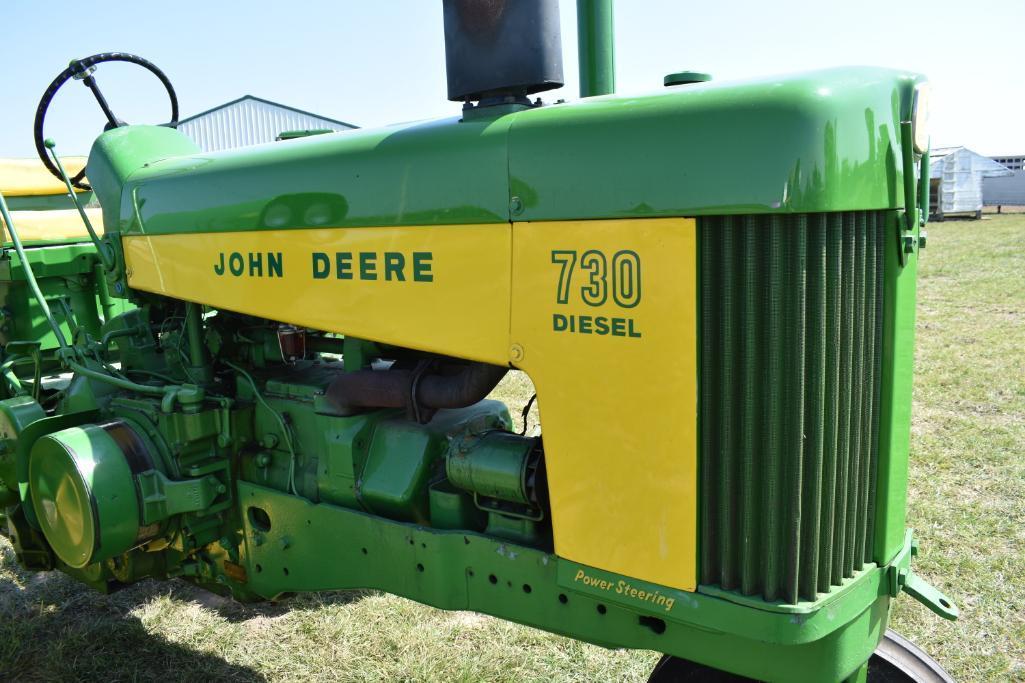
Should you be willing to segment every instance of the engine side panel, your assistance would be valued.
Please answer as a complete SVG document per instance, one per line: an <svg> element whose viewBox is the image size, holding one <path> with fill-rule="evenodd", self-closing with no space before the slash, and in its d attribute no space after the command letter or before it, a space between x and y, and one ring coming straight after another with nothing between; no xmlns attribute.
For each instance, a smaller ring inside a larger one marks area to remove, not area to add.
<svg viewBox="0 0 1025 683"><path fill-rule="evenodd" d="M697 321L696 226L692 218L516 223L513 229L512 349L521 356L516 365L528 373L536 385L543 426L556 552L562 558L673 588L694 590L697 583Z"/></svg>
<svg viewBox="0 0 1025 683"><path fill-rule="evenodd" d="M124 236L124 246L130 287L296 325L449 355L506 365L509 322L511 229L508 223L488 225L442 226L431 228L387 227L354 229L326 228L299 230L145 236Z"/></svg>
<svg viewBox="0 0 1025 683"><path fill-rule="evenodd" d="M403 228L320 229L124 237L130 285L134 288L312 328L523 369L535 382L544 419L556 553L580 563L689 591L696 588L696 231L693 219L650 219ZM649 381L637 367L659 372L658 382ZM635 454L623 463L622 453Z"/></svg>

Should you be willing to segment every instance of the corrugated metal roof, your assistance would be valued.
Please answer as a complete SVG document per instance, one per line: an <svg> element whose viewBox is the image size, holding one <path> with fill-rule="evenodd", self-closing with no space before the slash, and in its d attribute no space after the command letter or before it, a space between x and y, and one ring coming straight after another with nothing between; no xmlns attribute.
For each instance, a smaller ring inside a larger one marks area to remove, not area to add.
<svg viewBox="0 0 1025 683"><path fill-rule="evenodd" d="M930 159L936 159L941 158L955 151L964 148L961 146L952 146L950 147L942 147L930 148L929 152L930 156Z"/></svg>
<svg viewBox="0 0 1025 683"><path fill-rule="evenodd" d="M983 203L983 179L1011 175L1011 171L991 159L978 154L962 146L955 147L937 148L930 151L930 178L935 181L936 206L940 214L971 214L981 210Z"/></svg>
<svg viewBox="0 0 1025 683"><path fill-rule="evenodd" d="M978 173L982 177L994 177L1007 176L1012 173L1009 169L990 158L981 155L962 146L944 147L930 150L930 169L932 178L942 177L944 173L955 171L970 173Z"/></svg>
<svg viewBox="0 0 1025 683"><path fill-rule="evenodd" d="M178 129L190 137L205 151L215 151L272 142L283 132L297 130L324 129L343 131L354 129L355 125L315 114L250 95L240 98L182 120L178 123Z"/></svg>

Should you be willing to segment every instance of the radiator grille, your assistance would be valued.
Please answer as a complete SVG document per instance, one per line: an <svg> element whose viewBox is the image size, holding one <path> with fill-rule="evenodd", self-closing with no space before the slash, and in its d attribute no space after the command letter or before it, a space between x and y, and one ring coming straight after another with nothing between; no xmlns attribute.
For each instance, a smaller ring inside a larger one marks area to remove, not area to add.
<svg viewBox="0 0 1025 683"><path fill-rule="evenodd" d="M782 216L726 216L700 219L701 317L701 583L772 601L812 600L870 562L878 435L885 213L860 211Z"/></svg>

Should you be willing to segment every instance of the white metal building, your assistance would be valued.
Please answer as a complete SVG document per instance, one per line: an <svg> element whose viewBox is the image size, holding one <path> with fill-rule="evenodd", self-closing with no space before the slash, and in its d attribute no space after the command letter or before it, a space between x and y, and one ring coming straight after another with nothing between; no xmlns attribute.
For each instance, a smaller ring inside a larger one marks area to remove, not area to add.
<svg viewBox="0 0 1025 683"><path fill-rule="evenodd" d="M996 162L1006 167L1012 172L1011 176L988 178L983 178L983 203L988 206L1018 206L1025 205L1025 154L1016 156L1006 156L990 157Z"/></svg>
<svg viewBox="0 0 1025 683"><path fill-rule="evenodd" d="M934 148L930 154L930 216L939 220L951 215L965 215L980 217L983 204L983 179L1011 175L1011 171L1004 166L989 158L978 154L964 147Z"/></svg>
<svg viewBox="0 0 1025 683"><path fill-rule="evenodd" d="M189 136L205 151L214 151L242 147L275 141L282 132L309 130L323 130L342 131L354 129L355 125L311 113L250 95L245 96L179 121L178 130Z"/></svg>

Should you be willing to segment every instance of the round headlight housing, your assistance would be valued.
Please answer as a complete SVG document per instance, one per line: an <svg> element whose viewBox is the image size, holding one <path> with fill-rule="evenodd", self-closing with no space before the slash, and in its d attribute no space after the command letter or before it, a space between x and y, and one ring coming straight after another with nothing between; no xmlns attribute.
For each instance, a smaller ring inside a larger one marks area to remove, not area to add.
<svg viewBox="0 0 1025 683"><path fill-rule="evenodd" d="M912 127L914 148L917 153L924 154L928 151L930 138L929 125L931 88L929 82L918 83L914 91L912 109Z"/></svg>

